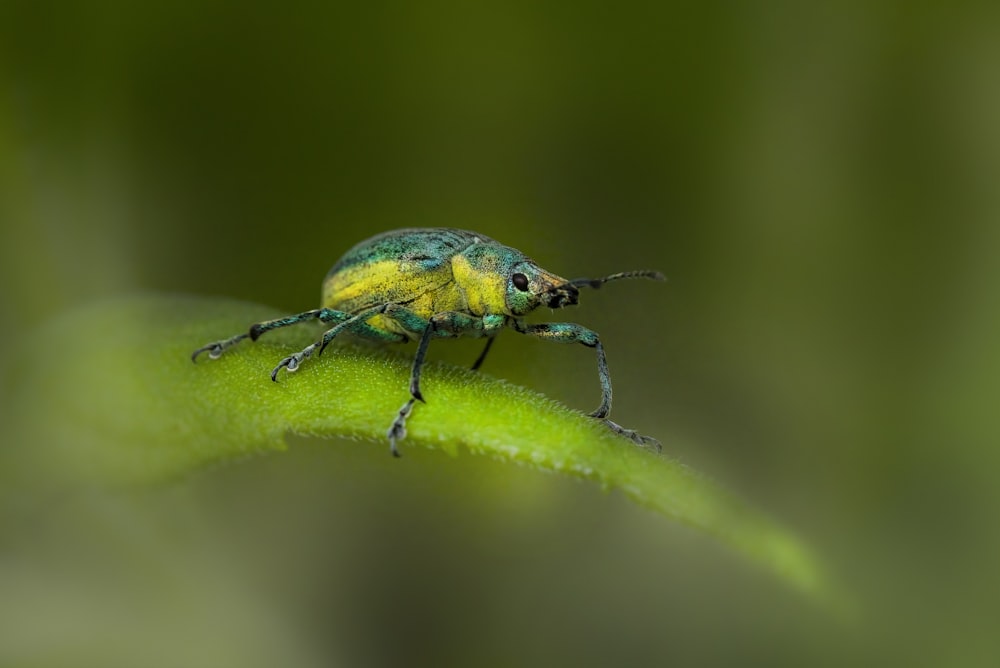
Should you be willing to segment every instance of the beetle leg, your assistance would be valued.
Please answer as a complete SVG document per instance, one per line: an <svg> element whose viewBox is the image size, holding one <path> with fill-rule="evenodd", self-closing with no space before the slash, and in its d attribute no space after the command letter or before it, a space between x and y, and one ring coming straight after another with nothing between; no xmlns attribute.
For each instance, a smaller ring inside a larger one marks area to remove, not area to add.
<svg viewBox="0 0 1000 668"><path fill-rule="evenodd" d="M334 338L344 331L359 323L363 323L372 317L386 312L393 304L382 304L361 311L340 322L324 334L320 343L320 347L317 354L321 354L324 350Z"/></svg>
<svg viewBox="0 0 1000 668"><path fill-rule="evenodd" d="M515 319L512 326L517 332L546 340L561 343L579 343L596 350L599 376L602 392L602 400L600 406L589 415L603 420L610 412L612 400L612 388L604 350L597 333L580 325L572 323L553 323L527 324L520 320Z"/></svg>
<svg viewBox="0 0 1000 668"><path fill-rule="evenodd" d="M321 308L286 317L258 323L252 326L249 333L250 338L255 341L263 334L269 331L313 319L318 319L326 323L342 321L348 319L350 315L341 311L325 308Z"/></svg>
<svg viewBox="0 0 1000 668"><path fill-rule="evenodd" d="M387 433L392 453L396 457L400 456L396 443L407 435L405 425L416 401L425 402L419 387L421 374L430 340L435 337L440 338L458 337L465 333L485 330L491 323L484 323L484 319L457 312L443 312L433 315L429 320L425 320L408 309L396 306L385 313L410 331L420 331L420 336L411 371L410 388L411 398L402 406Z"/></svg>
<svg viewBox="0 0 1000 668"><path fill-rule="evenodd" d="M314 319L319 319L325 322L331 322L336 320L350 318L348 314L328 308L321 308L277 319L257 323L251 326L248 332L234 336L228 339L208 344L192 352L192 361L195 361L200 354L207 351L211 359L217 359L226 349L247 338L255 341L265 332Z"/></svg>
<svg viewBox="0 0 1000 668"><path fill-rule="evenodd" d="M572 323L554 323L528 324L515 318L512 322L512 327L520 333L547 340L564 343L579 343L595 349L597 356L598 370L602 391L602 401L600 407L588 415L603 420L612 431L629 439L634 443L643 447L651 447L659 452L661 446L658 441L621 426L607 418L610 412L612 400L612 389L604 350L597 333L580 325Z"/></svg>
<svg viewBox="0 0 1000 668"><path fill-rule="evenodd" d="M488 337L484 348L476 360L471 367L471 371L477 371L480 367L484 361L495 339L496 338L493 336Z"/></svg>
<svg viewBox="0 0 1000 668"><path fill-rule="evenodd" d="M425 402L419 391L419 377L428 344L433 332L432 326L428 323L425 328L420 340L411 373L410 390L411 396L398 412L387 433L390 444L391 454L395 457L401 457L397 445L397 441L404 439L406 435L406 422L412 412L414 404L418 400Z"/></svg>
<svg viewBox="0 0 1000 668"><path fill-rule="evenodd" d="M430 336L434 332L428 321L411 310L401 306L394 305L385 312L386 316L393 319L408 331L422 334L414 362L414 371L411 371L411 398L400 408L387 433L390 444L391 454L395 457L402 457L397 447L397 441L405 439L406 434L406 422L412 411L416 400L424 401L419 392L419 386L414 393L413 376L414 372L419 379L419 367L422 366Z"/></svg>
<svg viewBox="0 0 1000 668"><path fill-rule="evenodd" d="M192 362L196 362L199 355L204 352L209 352L209 359L218 359L223 353L227 349L250 336L246 333L242 333L227 339L207 344L193 351L191 356Z"/></svg>
<svg viewBox="0 0 1000 668"><path fill-rule="evenodd" d="M411 371L411 375L409 389L411 396L411 400L418 400L425 404L426 402L421 393L419 386L420 378L426 355L427 350L429 343L435 332L433 321L429 322L420 338Z"/></svg>
<svg viewBox="0 0 1000 668"><path fill-rule="evenodd" d="M477 371L484 361L492 346L496 336L508 323L508 317L497 315L487 315L482 317L482 335L488 337L485 347L471 367L471 371Z"/></svg>
<svg viewBox="0 0 1000 668"><path fill-rule="evenodd" d="M430 339L435 337L440 338L451 338L484 330L484 319L455 311L435 313L429 320L421 336L415 356L411 374L410 391L413 398L425 403L419 388L420 377ZM481 357L485 356L485 350Z"/></svg>
<svg viewBox="0 0 1000 668"><path fill-rule="evenodd" d="M271 377L273 381L277 382L277 375L282 368L286 368L290 372L296 371L303 360L315 354L320 355L328 344L339 334L359 322L363 322L372 316L384 311L389 305L381 305L366 310L354 315L330 309L319 309L316 316L325 322L337 322L335 326L325 332L320 342L311 344L299 352L285 358L272 370ZM275 325L271 328L279 327L289 323ZM262 323L266 325L270 323Z"/></svg>
<svg viewBox="0 0 1000 668"><path fill-rule="evenodd" d="M283 368L287 368L288 372L293 372L298 369L302 361L312 355L318 344L313 343L301 351L285 358L272 370L271 377L272 381L277 382L277 374Z"/></svg>

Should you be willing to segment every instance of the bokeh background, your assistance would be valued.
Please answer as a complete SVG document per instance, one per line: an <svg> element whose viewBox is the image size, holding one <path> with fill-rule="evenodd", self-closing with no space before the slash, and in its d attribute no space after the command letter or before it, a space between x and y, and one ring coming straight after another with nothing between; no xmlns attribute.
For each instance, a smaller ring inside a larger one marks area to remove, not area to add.
<svg viewBox="0 0 1000 668"><path fill-rule="evenodd" d="M667 452L724 483L798 532L821 554L858 613L845 619L805 599L711 540L585 484L471 457L416 450L393 462L382 445L294 439L288 454L249 461L151 489L93 495L37 517L6 508L0 547L0 664L41 666L472 665L996 665L1000 657L1000 421L1000 24L995 2L372 3L54 2L7 0L0 5L0 320L4 407L19 388L10 360L27 355L73 355L71 335L62 350L33 350L30 332L56 311L97 298L146 290L222 295L299 311L316 306L321 276L348 246L385 228L440 225L474 229L518 247L558 274L577 276L637 268L662 269L669 284L618 284L589 295L570 317L603 333L615 383L617 418L664 440ZM484 370L588 410L599 396L591 355L511 336L501 338ZM479 349L458 341L433 355L467 365Z"/></svg>

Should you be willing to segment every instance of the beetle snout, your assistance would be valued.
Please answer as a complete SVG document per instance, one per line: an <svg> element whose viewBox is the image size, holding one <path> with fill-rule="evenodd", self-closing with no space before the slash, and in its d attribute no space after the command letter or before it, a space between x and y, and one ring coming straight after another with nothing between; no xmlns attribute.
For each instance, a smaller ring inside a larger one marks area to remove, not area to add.
<svg viewBox="0 0 1000 668"><path fill-rule="evenodd" d="M550 308L555 309L578 304L579 291L575 286L566 284L553 288L547 292L542 301Z"/></svg>

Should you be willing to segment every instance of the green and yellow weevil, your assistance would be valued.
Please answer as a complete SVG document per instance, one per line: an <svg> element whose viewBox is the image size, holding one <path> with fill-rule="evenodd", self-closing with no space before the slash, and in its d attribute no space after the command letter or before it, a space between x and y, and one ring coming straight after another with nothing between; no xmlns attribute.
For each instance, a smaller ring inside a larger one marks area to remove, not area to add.
<svg viewBox="0 0 1000 668"><path fill-rule="evenodd" d="M425 402L420 390L420 376L431 338L486 337L486 345L471 369L480 368L497 334L507 326L522 334L560 343L579 343L595 349L603 401L590 415L605 422L609 428L637 444L660 449L659 442L610 421L612 390L604 349L597 333L576 323L527 324L521 317L538 307L560 308L578 304L579 287L598 288L606 282L627 278L665 279L661 273L653 271L622 272L595 279L567 280L544 270L521 252L475 232L447 228L397 229L372 237L354 246L333 266L324 279L321 308L251 325L248 332L203 346L192 353L192 361L205 351L213 360L242 339L256 340L268 331L315 319L332 326L318 341L280 361L270 375L275 382L282 367L293 373L307 357L321 354L333 339L344 331L368 339L385 342L419 341L410 376L410 399L402 406L387 432L392 454L398 458L397 442L406 436L405 424L416 401Z"/></svg>

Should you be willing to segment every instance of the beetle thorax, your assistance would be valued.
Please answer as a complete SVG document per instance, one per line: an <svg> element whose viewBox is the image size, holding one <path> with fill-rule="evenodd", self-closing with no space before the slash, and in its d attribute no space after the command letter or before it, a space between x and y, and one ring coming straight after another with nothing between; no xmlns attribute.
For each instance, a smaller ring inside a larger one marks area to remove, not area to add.
<svg viewBox="0 0 1000 668"><path fill-rule="evenodd" d="M452 271L456 284L465 296L468 313L479 316L490 314L507 314L505 298L508 276L497 267L481 264L463 253L452 257Z"/></svg>

